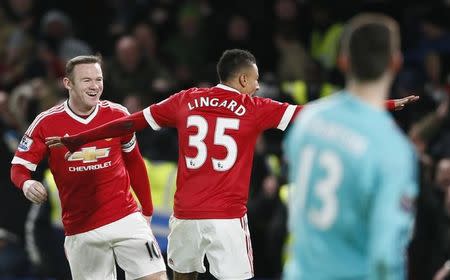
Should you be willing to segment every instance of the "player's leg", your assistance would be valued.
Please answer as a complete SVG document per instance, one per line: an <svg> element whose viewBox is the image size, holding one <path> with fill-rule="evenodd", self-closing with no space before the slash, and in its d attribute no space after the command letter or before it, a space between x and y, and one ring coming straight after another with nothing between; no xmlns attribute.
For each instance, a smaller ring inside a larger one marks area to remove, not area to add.
<svg viewBox="0 0 450 280"><path fill-rule="evenodd" d="M117 279L116 270L113 252L109 244L94 230L92 230L87 232L66 237L64 245L72 276L72 279L76 280L81 279L85 280L108 279Z"/></svg>
<svg viewBox="0 0 450 280"><path fill-rule="evenodd" d="M137 279L154 280L167 279L166 272L166 267L160 249L147 221L140 213L134 213L101 228L102 234L106 235L112 246L118 264L125 272L126 279Z"/></svg>
<svg viewBox="0 0 450 280"><path fill-rule="evenodd" d="M136 279L137 280L168 280L167 275L165 271L164 272L160 272L156 273L146 276Z"/></svg>
<svg viewBox="0 0 450 280"><path fill-rule="evenodd" d="M173 274L173 280L197 280L198 276L198 272L184 273L179 273L174 271Z"/></svg>
<svg viewBox="0 0 450 280"><path fill-rule="evenodd" d="M235 219L219 219L209 220L211 223L211 232L205 237L211 240L211 244L207 248L206 255L209 261L211 274L218 279L248 279L254 277L253 266L253 258L250 237L246 214L244 217Z"/></svg>
<svg viewBox="0 0 450 280"><path fill-rule="evenodd" d="M205 249L208 244L208 241L204 239L199 226L199 220L186 220L178 219L172 216L170 219L169 224L170 232L168 238L168 266L174 271L174 279L197 279L197 272L202 273L206 272L206 269L203 263L205 254Z"/></svg>

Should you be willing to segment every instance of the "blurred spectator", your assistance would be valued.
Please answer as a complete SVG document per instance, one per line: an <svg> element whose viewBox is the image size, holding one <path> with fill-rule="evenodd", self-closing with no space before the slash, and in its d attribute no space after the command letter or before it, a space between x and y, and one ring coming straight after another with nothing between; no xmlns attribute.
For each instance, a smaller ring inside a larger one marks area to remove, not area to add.
<svg viewBox="0 0 450 280"><path fill-rule="evenodd" d="M46 110L57 104L61 99L58 95L56 86L49 81L48 82L40 78L35 78L20 85L12 91L9 103L9 108L18 125L18 129L22 134L26 129L39 112Z"/></svg>
<svg viewBox="0 0 450 280"><path fill-rule="evenodd" d="M417 211L414 235L409 250L409 258L410 280L421 279L434 279L434 277L442 266L450 257L450 206L448 202L448 198L450 191L450 152L445 156L437 161L435 174L433 182L424 182L421 187L417 205Z"/></svg>
<svg viewBox="0 0 450 280"><path fill-rule="evenodd" d="M305 48L298 38L289 30L281 30L274 35L275 44L277 48L279 56L278 57L277 73L278 77L281 81L285 81L304 80L306 77L306 67L310 62L310 58Z"/></svg>
<svg viewBox="0 0 450 280"><path fill-rule="evenodd" d="M152 88L154 80L158 77L158 70L156 65L150 66L147 60L143 59L137 40L132 36L127 35L121 37L116 43L115 52L115 56L107 62L105 74L105 85L106 89L105 92L109 100L112 100L121 103L127 95L136 95L140 97L145 104L155 103L155 99L152 93L153 89Z"/></svg>
<svg viewBox="0 0 450 280"><path fill-rule="evenodd" d="M149 67L154 73L155 76L152 82L152 89L155 95L152 101L158 101L162 100L167 96L163 96L173 87L173 83L170 78L169 73L165 66L166 64L164 58L163 58L159 49L159 40L153 28L148 23L142 22L136 25L133 30L133 34L141 51L142 57L146 60Z"/></svg>
<svg viewBox="0 0 450 280"><path fill-rule="evenodd" d="M249 225L252 229L251 237L254 260L254 269L256 278L270 278L281 275L281 258L277 259L273 259L274 255L280 257L284 239L284 235L279 239L278 243L272 231L273 222L278 218L279 209L284 207L278 195L279 185L279 162L276 156L268 154L265 139L260 135L256 144L251 179L251 184L248 205L248 209Z"/></svg>
<svg viewBox="0 0 450 280"><path fill-rule="evenodd" d="M64 12L57 10L51 10L44 15L41 21L41 32L43 39L47 44L58 56L64 65L70 58L80 55L89 55L94 53L91 48L87 43L73 36L72 21Z"/></svg>
<svg viewBox="0 0 450 280"><path fill-rule="evenodd" d="M330 95L339 89L338 86L331 83L326 79L326 75L325 70L320 63L311 59L305 66L305 75L304 79L286 80L281 80L281 90L284 95L288 98L288 101L291 101L296 104L305 104L308 102L315 100L319 98L325 97Z"/></svg>
<svg viewBox="0 0 450 280"><path fill-rule="evenodd" d="M22 194L20 190L14 188L9 180L8 167L18 143L19 132L14 127L13 121L8 110L8 95L4 92L0 92L0 178L2 178L0 186L0 278L3 279L28 273L28 259L24 247L24 223L29 204Z"/></svg>
<svg viewBox="0 0 450 280"><path fill-rule="evenodd" d="M57 79L62 79L64 76L64 68L65 66L63 62L49 47L44 41L39 41L35 47L33 55L27 63L27 66L25 72L25 77L28 79L32 79L37 77L41 77L49 81Z"/></svg>
<svg viewBox="0 0 450 280"><path fill-rule="evenodd" d="M199 7L188 2L179 9L177 17L177 31L168 38L164 45L164 51L168 56L171 61L173 71L176 78L179 83L178 87L188 87L192 85L199 75L201 76L201 70L205 68L206 62L208 62L211 57L208 57L209 51L209 44L202 31L202 15Z"/></svg>
<svg viewBox="0 0 450 280"><path fill-rule="evenodd" d="M311 55L315 59L329 72L333 71L336 67L336 60L340 38L343 30L343 24L339 22L333 14L333 7L330 5L319 3L312 6L312 12L313 27L311 35L310 50Z"/></svg>
<svg viewBox="0 0 450 280"><path fill-rule="evenodd" d="M240 15L235 14L231 16L227 22L224 41L219 41L221 42L220 49L226 49L237 48L249 50L253 50L254 49L253 45L253 41L251 35L251 28L250 24L246 18Z"/></svg>
<svg viewBox="0 0 450 280"><path fill-rule="evenodd" d="M0 27L0 87L10 91L15 86L20 83L24 76L25 69L27 62L30 58L32 48L34 42L31 36L31 28L34 21L32 13L32 0L11 0L7 2L5 11L0 6L0 22L2 23Z"/></svg>

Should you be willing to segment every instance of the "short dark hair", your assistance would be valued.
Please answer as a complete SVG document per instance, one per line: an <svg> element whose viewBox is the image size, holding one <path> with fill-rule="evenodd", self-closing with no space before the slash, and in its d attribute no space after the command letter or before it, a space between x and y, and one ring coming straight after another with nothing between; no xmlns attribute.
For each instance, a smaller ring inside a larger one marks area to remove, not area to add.
<svg viewBox="0 0 450 280"><path fill-rule="evenodd" d="M346 53L350 61L350 75L360 81L371 81L380 78L387 68L394 51L399 50L400 46L399 32L397 23L391 18L382 14L370 13L366 13L353 17L347 25L344 31L342 41L342 52Z"/></svg>
<svg viewBox="0 0 450 280"><path fill-rule="evenodd" d="M217 73L220 81L228 81L241 69L245 67L251 66L252 64L256 64L256 60L253 54L246 50L238 49L225 50L217 64Z"/></svg>
<svg viewBox="0 0 450 280"><path fill-rule="evenodd" d="M101 56L97 55L84 55L82 56L78 56L71 59L66 63L65 72L66 77L68 77L72 82L73 78L73 71L75 66L81 64L93 64L97 63L101 65L102 65L102 60Z"/></svg>

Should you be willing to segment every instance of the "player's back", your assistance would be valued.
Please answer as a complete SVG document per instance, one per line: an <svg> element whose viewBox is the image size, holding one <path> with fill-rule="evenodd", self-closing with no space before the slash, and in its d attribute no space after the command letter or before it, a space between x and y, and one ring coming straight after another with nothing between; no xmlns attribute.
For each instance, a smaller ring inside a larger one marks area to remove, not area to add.
<svg viewBox="0 0 450 280"><path fill-rule="evenodd" d="M278 128L284 130L294 113L296 107L285 103L283 104L270 99L248 96L222 84L211 88L193 88L176 94L161 103L151 106L149 114L158 126L173 126L177 128L179 147L179 161L177 179L177 187L174 204L174 213L177 218L184 219L223 218L235 218L242 217L246 212L249 182L255 144L257 138L262 131L269 128Z"/></svg>
<svg viewBox="0 0 450 280"><path fill-rule="evenodd" d="M414 157L410 147L387 113L373 108L348 93L339 93L334 96L309 107L302 112L299 119L289 134L287 142L287 151L291 168L291 180L294 184L290 205L290 226L294 240L293 257L285 274L287 279L369 279L374 262L389 263L388 265L399 266L393 269L403 269L401 253L408 237L406 233L411 227L412 216L410 212L398 213L388 205L399 206L403 194L414 195L415 191L413 168L411 164ZM404 236L395 236L397 244L391 243L390 237L377 239L374 235L382 236L391 230L403 232ZM381 221L379 215L387 215L381 219L392 216L392 221L387 222L393 229L376 227L386 225L385 221ZM380 208L379 202L386 199L386 209ZM406 173L398 176L397 171ZM391 199L399 200L390 204ZM384 247L379 250L376 246ZM390 193L385 191L390 188Z"/></svg>

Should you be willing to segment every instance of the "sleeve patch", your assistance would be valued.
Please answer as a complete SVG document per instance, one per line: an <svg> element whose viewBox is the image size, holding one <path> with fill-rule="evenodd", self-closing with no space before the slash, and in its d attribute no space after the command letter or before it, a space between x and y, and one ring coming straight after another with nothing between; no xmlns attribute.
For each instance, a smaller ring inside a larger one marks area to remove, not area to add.
<svg viewBox="0 0 450 280"><path fill-rule="evenodd" d="M25 135L24 135L21 140L18 146L18 150L21 152L24 152L29 151L33 143L33 140L27 136Z"/></svg>

